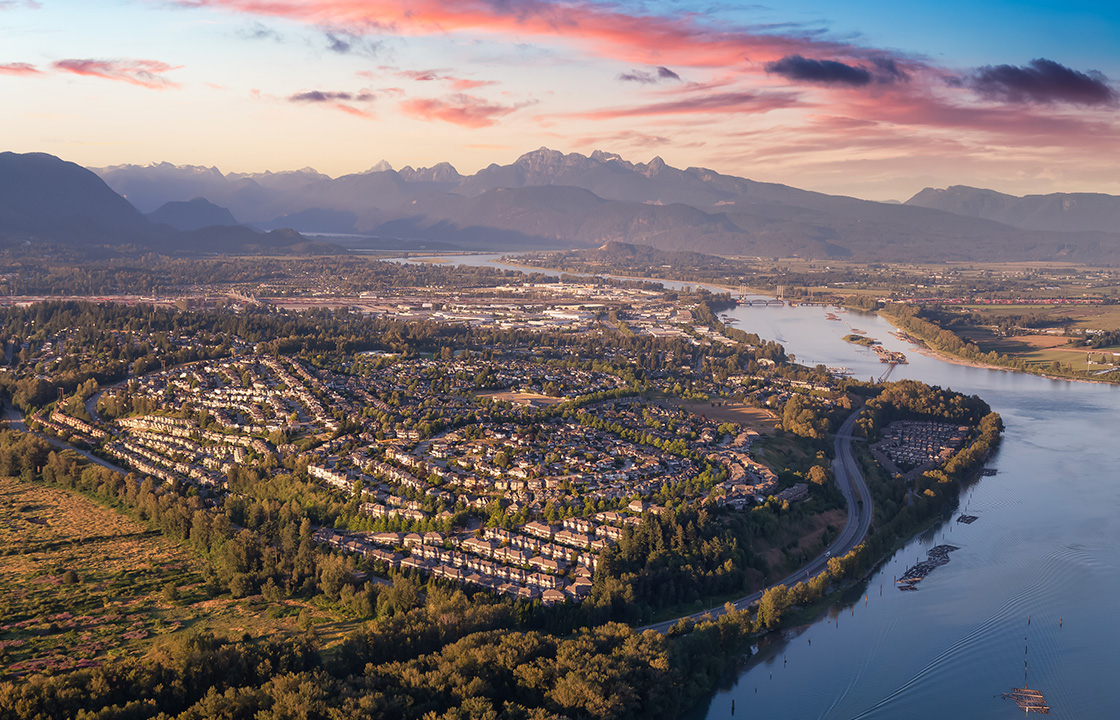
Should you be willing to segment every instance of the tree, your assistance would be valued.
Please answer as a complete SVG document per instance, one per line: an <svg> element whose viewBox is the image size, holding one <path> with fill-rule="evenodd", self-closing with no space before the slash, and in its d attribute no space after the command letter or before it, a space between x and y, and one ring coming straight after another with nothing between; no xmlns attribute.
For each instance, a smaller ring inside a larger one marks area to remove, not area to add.
<svg viewBox="0 0 1120 720"><path fill-rule="evenodd" d="M776 585L765 592L760 600L757 618L759 626L770 630L779 623L782 616L789 606L789 592L785 585Z"/></svg>

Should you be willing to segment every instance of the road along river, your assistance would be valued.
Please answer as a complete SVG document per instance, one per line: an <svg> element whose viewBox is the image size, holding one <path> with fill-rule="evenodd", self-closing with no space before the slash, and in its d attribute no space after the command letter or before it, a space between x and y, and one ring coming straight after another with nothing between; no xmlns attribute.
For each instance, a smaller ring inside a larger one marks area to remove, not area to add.
<svg viewBox="0 0 1120 720"><path fill-rule="evenodd" d="M1003 444L988 466L999 470L964 492L958 511L891 557L845 604L835 606L816 622L769 644L695 716L712 720L732 718L733 702L739 718L855 720L859 719L956 720L1013 718L1022 712L998 695L1023 686L1025 657L1028 686L1043 691L1054 718L1111 720L1117 716L1112 686L1120 666L1120 400L1120 386L1065 381L953 364L922 355L889 334L894 328L876 315L838 312L839 321L827 319L828 307L738 307L728 312L736 327L782 343L801 362L850 367L859 378L879 378L886 368L870 350L840 340L855 328L909 357L909 364L897 366L889 379L912 378L982 397L1003 417L1006 428ZM893 580L926 556L927 548L945 542L958 546L949 563L932 571L915 592L898 592ZM979 519L968 525L954 521L965 510ZM455 258L455 262L482 264L491 258Z"/></svg>

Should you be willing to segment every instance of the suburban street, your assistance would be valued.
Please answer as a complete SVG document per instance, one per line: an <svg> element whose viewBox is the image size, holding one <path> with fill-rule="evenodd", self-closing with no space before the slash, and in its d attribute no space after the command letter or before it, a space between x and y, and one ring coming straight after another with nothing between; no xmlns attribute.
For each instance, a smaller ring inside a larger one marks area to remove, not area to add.
<svg viewBox="0 0 1120 720"><path fill-rule="evenodd" d="M857 546L865 538L870 526L872 510L871 496L852 451L852 431L860 412L857 408L845 421L834 436L835 459L833 463L834 478L846 501L849 510L845 526L825 552L815 558L796 572L774 584L788 587L811 578L821 573L832 556L842 556ZM652 629L663 634L683 618L698 621L706 616L717 617L726 613L725 606L721 606L639 628L643 630ZM745 609L758 602L766 590L760 590L730 603L738 610Z"/></svg>
<svg viewBox="0 0 1120 720"><path fill-rule="evenodd" d="M0 419L6 422L11 429L23 432L29 432L44 440L53 447L60 450L71 450L92 462L104 467L127 475L129 470L98 457L87 451L74 446L61 440L42 433L29 431L25 423L23 414L6 400L3 404L3 411Z"/></svg>

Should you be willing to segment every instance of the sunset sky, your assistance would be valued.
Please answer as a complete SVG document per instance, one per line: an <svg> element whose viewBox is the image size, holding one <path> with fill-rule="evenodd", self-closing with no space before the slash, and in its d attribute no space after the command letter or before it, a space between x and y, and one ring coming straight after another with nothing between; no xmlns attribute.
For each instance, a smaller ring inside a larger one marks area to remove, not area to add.
<svg viewBox="0 0 1120 720"><path fill-rule="evenodd" d="M658 155L677 167L701 166L749 178L874 199L905 199L923 187L968 184L1010 192L1094 191L1120 194L1120 3L1049 0L787 0L771 4L641 0L630 2L494 0L0 0L0 67L2 150L48 152L87 166L167 161L244 172L312 167L332 175L364 171L384 158L398 168L449 161L465 174L543 146L569 152L611 151L637 163Z"/></svg>

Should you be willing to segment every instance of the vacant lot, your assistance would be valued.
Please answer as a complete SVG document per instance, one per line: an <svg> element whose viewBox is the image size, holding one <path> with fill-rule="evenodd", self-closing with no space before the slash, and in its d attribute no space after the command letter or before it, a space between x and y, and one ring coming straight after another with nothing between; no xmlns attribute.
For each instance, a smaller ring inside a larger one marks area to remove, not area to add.
<svg viewBox="0 0 1120 720"><path fill-rule="evenodd" d="M478 396L500 401L509 402L513 404L527 404L531 401L546 405L554 405L565 401L566 398L558 397L553 397L535 393L504 391L494 392L479 393Z"/></svg>
<svg viewBox="0 0 1120 720"><path fill-rule="evenodd" d="M777 575L791 568L799 566L824 551L827 545L823 540L826 530L830 529L829 540L835 537L839 529L843 528L847 517L846 510L835 509L805 518L798 523L796 527L788 529L778 536L754 540L753 549L763 556L772 573Z"/></svg>
<svg viewBox="0 0 1120 720"><path fill-rule="evenodd" d="M673 404L691 413L703 416L710 420L737 423L745 429L751 429L761 433L772 433L779 419L770 411L742 404L729 403L674 400Z"/></svg>
<svg viewBox="0 0 1120 720"><path fill-rule="evenodd" d="M42 670L63 670L99 664L101 660L150 644L150 638L176 631L188 620L188 612L164 599L164 587L170 583L187 591L201 583L196 560L134 521L76 495L10 478L0 479L0 672L19 674Z"/></svg>
<svg viewBox="0 0 1120 720"><path fill-rule="evenodd" d="M209 629L220 635L263 635L296 631L296 617L304 606L291 600L281 605L267 605L258 599L232 600L227 594L212 600L203 582L204 560L139 523L82 496L9 477L0 477L0 677L46 670L62 671L99 665L107 659L144 652L162 638L185 628ZM320 638L328 644L353 625L347 621L339 622L325 609L311 609Z"/></svg>
<svg viewBox="0 0 1120 720"><path fill-rule="evenodd" d="M972 327L959 333L962 338L977 345L984 352L995 352L1016 357L1023 357L1030 361L1039 361L1030 355L1043 351L1067 345L1070 338L1051 335L1023 335L1003 337L994 333L991 329L984 327Z"/></svg>

